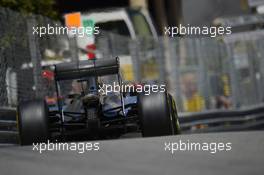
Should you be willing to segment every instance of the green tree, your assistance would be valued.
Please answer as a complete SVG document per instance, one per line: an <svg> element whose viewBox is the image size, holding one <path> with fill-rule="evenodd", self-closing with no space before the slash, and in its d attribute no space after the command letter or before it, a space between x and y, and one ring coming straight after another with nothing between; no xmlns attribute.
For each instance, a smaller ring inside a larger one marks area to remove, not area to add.
<svg viewBox="0 0 264 175"><path fill-rule="evenodd" d="M55 0L0 0L0 6L10 8L16 11L27 14L27 13L31 13L43 15L51 18L56 19L58 18L58 14L56 10L54 10Z"/></svg>

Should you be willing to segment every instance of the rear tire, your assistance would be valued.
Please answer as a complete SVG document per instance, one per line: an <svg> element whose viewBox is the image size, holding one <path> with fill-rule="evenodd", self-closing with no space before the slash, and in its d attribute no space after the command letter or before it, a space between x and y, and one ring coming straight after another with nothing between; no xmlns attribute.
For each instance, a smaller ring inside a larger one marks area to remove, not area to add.
<svg viewBox="0 0 264 175"><path fill-rule="evenodd" d="M17 112L18 112L17 116L20 141L21 146L22 145L30 145L34 143L39 143L46 142L49 138L48 116L48 109L46 104L45 101L41 100L33 100L35 101L24 102L19 105L18 108Z"/></svg>
<svg viewBox="0 0 264 175"><path fill-rule="evenodd" d="M173 118L176 114L171 113L173 112L170 101L169 95L165 92L160 92L158 93L153 93L149 95L140 94L139 98L138 107L141 124L142 134L143 137L160 136L177 134L176 129L176 124L174 119Z"/></svg>

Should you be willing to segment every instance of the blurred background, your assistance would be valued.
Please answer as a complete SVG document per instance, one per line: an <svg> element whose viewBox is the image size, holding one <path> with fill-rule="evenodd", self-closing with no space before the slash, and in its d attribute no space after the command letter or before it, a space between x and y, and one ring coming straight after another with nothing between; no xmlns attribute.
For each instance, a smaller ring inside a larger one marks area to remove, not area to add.
<svg viewBox="0 0 264 175"><path fill-rule="evenodd" d="M13 108L21 101L41 97L51 100L54 95L54 89L51 66L60 62L73 61L91 58L105 59L115 57L120 57L122 75L125 82L166 84L169 92L173 94L181 119L190 114L204 114L200 112L245 110L250 107L259 106L264 102L264 29L264 0L258 0L127 0L110 0L106 1L92 0L67 1L59 0L0 0L0 109ZM52 25L65 26L66 17L80 11L82 27L91 24L100 28L100 34L85 38L72 37L68 35L46 35L42 37L32 34L32 27ZM194 26L215 26L232 27L232 35L214 37L181 35L175 37L164 36L164 27L176 27L180 24Z"/></svg>

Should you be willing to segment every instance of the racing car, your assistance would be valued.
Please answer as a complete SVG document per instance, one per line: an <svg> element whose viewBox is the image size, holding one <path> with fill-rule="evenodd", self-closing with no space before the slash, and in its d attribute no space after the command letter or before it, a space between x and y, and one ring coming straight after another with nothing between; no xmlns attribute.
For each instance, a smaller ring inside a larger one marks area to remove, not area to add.
<svg viewBox="0 0 264 175"><path fill-rule="evenodd" d="M123 91L105 94L101 92L103 78L108 77L108 82L113 83L113 76L120 86L123 84L119 68L119 58L113 59L99 59L79 61L78 63L73 62L61 63L54 66L54 76L56 100L56 104L47 103L46 99L39 99L23 102L18 105L17 114L17 118L20 142L23 145L29 145L35 143L40 143L59 139L64 140L77 136L84 136L88 138L98 139L112 137L118 137L129 132L141 132L143 137L159 136L179 134L180 130L175 102L171 95L167 91L161 92L154 92L148 95L136 92L123 92Z"/></svg>

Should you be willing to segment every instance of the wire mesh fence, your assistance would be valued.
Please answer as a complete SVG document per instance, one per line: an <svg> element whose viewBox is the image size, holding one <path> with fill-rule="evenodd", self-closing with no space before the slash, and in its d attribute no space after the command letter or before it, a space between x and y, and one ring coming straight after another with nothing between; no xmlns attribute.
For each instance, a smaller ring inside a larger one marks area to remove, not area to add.
<svg viewBox="0 0 264 175"><path fill-rule="evenodd" d="M60 23L38 15L27 15L15 12L4 8L0 8L0 64L0 106L16 106L19 102L42 97L47 93L46 81L42 77L42 70L56 63L67 60L69 61L73 58L70 56L69 39L66 35L53 35L51 36L47 35L40 37L33 35L33 27L38 26L44 26L48 24L60 25Z"/></svg>
<svg viewBox="0 0 264 175"><path fill-rule="evenodd" d="M95 52L98 59L105 59L119 56L121 65L121 72L125 82L132 82L154 84L165 84L168 90L175 98L179 112L193 112L224 108L236 108L258 104L264 102L264 95L263 91L264 87L264 50L264 31L258 31L247 33L234 34L221 38L167 38L163 37L153 38L131 38L111 33L101 31L99 36L96 37L94 43L97 46ZM52 69L53 65L61 62L66 62L75 61L83 57L84 53L77 45L76 38L69 37L67 34L61 35L44 35L41 37L32 34L34 26L45 26L48 24L56 26L63 26L60 22L51 20L42 16L32 15L23 15L7 9L0 8L0 107L7 106L15 106L21 101L37 98L53 99L54 95L54 81L52 77Z"/></svg>
<svg viewBox="0 0 264 175"><path fill-rule="evenodd" d="M108 55L118 56L122 59L127 60L121 67L124 79L128 81L144 82L156 84L166 84L169 92L173 94L177 102L178 110L182 112L194 112L215 109L223 109L236 108L263 103L263 90L264 86L263 81L263 45L264 43L262 34L264 31L258 31L244 34L233 34L232 37L228 36L221 38L166 38L162 37L156 38L138 38L133 40L129 39L124 40L121 36L110 34L98 39L102 43L108 43ZM120 53L124 50L126 50L130 48L126 54Z"/></svg>
<svg viewBox="0 0 264 175"><path fill-rule="evenodd" d="M1 62L0 71L1 71L0 82L1 86L0 91L0 106L16 104L19 95L22 99L22 97L26 99L32 96L32 91L28 89L28 85L32 84L33 80L31 74L33 73L25 72L21 73L21 65L25 62L29 62L31 57L30 56L30 50L28 42L26 19L26 17L18 13L14 13L14 12L7 9L0 8L0 41L1 45L0 54L0 64ZM22 93L27 90L27 94ZM17 94L16 96L11 94ZM23 86L20 85L23 84Z"/></svg>

